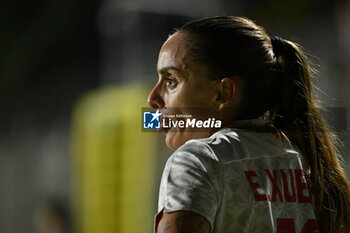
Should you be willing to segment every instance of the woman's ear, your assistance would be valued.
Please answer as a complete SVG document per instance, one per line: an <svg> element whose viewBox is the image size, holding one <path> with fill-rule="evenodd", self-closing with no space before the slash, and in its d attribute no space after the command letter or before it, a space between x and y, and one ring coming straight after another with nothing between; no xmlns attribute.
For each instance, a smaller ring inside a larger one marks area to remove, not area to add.
<svg viewBox="0 0 350 233"><path fill-rule="evenodd" d="M235 79L226 77L228 78L223 78L218 85L219 85L218 91L217 94L217 98L216 100L218 105L218 109L220 110L225 108L234 107L236 102L237 102L236 95L237 97L237 82Z"/></svg>

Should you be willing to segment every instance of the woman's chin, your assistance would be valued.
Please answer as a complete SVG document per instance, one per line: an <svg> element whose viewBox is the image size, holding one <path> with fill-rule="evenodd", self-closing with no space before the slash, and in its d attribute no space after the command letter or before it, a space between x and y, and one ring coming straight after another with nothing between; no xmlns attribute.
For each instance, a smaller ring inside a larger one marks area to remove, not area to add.
<svg viewBox="0 0 350 233"><path fill-rule="evenodd" d="M185 141L181 142L181 138L183 141L183 138L178 134L180 133L175 131L169 130L166 134L165 142L168 148L175 150L179 148L179 147L185 143Z"/></svg>
<svg viewBox="0 0 350 233"><path fill-rule="evenodd" d="M179 129L175 129L171 128L166 134L165 142L168 148L175 150L177 149L188 141L192 139L196 139L205 138L209 137L211 134L210 132L199 132L181 131L177 130Z"/></svg>

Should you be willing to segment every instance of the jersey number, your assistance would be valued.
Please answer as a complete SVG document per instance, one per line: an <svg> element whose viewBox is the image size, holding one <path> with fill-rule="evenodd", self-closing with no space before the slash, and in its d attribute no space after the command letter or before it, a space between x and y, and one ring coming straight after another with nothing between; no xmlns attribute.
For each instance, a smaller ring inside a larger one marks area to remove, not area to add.
<svg viewBox="0 0 350 233"><path fill-rule="evenodd" d="M277 219L277 232L275 233L296 233L295 230L295 226L294 219L290 218L279 218L281 219ZM301 233L320 233L316 219L308 219L303 228L302 229Z"/></svg>

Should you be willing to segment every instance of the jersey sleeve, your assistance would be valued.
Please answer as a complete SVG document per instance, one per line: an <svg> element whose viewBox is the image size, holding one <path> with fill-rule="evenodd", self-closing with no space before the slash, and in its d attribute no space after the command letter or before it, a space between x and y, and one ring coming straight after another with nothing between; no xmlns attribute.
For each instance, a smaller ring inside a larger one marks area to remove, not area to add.
<svg viewBox="0 0 350 233"><path fill-rule="evenodd" d="M212 171L213 173L213 165L209 165L214 161L209 158L210 150L206 145L196 140L193 140L180 147L169 159L164 170L160 188L159 205L158 209L164 213L182 210L194 212L203 216L210 222L212 228L213 230L215 216L218 205L217 196Z"/></svg>

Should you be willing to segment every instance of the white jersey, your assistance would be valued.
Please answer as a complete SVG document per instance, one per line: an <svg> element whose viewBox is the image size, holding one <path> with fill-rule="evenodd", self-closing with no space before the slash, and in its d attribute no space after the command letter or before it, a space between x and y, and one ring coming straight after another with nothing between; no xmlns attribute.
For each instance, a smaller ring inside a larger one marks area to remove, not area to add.
<svg viewBox="0 0 350 233"><path fill-rule="evenodd" d="M319 231L313 209L311 192L306 180L304 170L307 166L299 152L290 145L286 140L282 142L273 133L257 132L245 129L224 129L205 139L190 140L173 153L167 162L161 180L158 209L155 226L157 225L162 213L167 213L180 210L192 211L203 216L210 222L212 231L216 233L269 233L273 232L296 233L305 233Z"/></svg>

